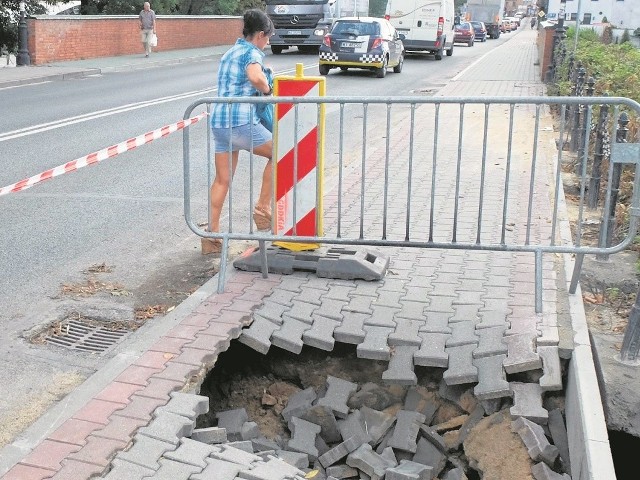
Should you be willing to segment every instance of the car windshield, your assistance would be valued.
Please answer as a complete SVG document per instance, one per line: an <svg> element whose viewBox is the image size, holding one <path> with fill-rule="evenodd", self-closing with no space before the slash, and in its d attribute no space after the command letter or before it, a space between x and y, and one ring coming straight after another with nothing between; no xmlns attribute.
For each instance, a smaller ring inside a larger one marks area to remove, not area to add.
<svg viewBox="0 0 640 480"><path fill-rule="evenodd" d="M352 22L342 22L338 21L334 26L331 33L338 34L349 34L358 36L365 35L379 35L379 25L376 23Z"/></svg>

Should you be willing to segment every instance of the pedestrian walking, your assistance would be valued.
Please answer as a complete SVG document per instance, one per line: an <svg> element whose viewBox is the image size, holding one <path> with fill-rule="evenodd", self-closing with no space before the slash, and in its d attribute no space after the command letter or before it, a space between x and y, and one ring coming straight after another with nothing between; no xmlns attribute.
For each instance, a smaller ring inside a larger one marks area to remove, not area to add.
<svg viewBox="0 0 640 480"><path fill-rule="evenodd" d="M262 124L252 105L247 103L235 103L231 104L215 103L211 112L211 126L215 144L215 176L210 193L210 216L208 230L212 232L219 232L219 224L222 207L227 195L229 187L236 169L240 150L252 151L256 155L266 158L267 162L263 172L261 190L253 212L253 218L259 231L271 229L272 165L272 132ZM260 9L250 9L245 12L243 18L243 36L222 56L218 70L218 97L244 97L259 94L270 95L272 90L263 65L264 51L275 28L269 17ZM221 249L221 240L202 238L202 254L219 253ZM229 158L231 153L231 171Z"/></svg>
<svg viewBox="0 0 640 480"><path fill-rule="evenodd" d="M141 38L145 51L145 57L149 57L151 50L153 41L156 35L156 16L154 11L150 7L150 2L145 2L142 10L139 15L139 24L141 32Z"/></svg>
<svg viewBox="0 0 640 480"><path fill-rule="evenodd" d="M532 17L530 24L531 25L531 29L533 29L535 27L536 23L536 18L534 17Z"/></svg>

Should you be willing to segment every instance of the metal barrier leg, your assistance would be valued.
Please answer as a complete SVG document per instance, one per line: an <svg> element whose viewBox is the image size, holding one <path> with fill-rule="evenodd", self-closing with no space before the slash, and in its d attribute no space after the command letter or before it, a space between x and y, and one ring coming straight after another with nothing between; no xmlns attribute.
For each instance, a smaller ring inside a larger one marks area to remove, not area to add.
<svg viewBox="0 0 640 480"><path fill-rule="evenodd" d="M639 290L634 304L631 310L620 353L620 361L636 364L638 360L638 353L640 349L640 290Z"/></svg>
<svg viewBox="0 0 640 480"><path fill-rule="evenodd" d="M221 294L224 293L224 289L228 257L228 253L229 239L225 236L222 240L222 246L220 260L220 265L218 275L218 289L217 293Z"/></svg>
<svg viewBox="0 0 640 480"><path fill-rule="evenodd" d="M259 240L259 246L261 262L262 276L264 278L268 278L268 264L266 248L266 241L264 240Z"/></svg>
<svg viewBox="0 0 640 480"><path fill-rule="evenodd" d="M569 290L569 294L576 294L577 285L579 281L582 267L584 258L584 254L576 254L576 256L572 275Z"/></svg>
<svg viewBox="0 0 640 480"><path fill-rule="evenodd" d="M542 253L540 250L536 250L535 255L535 309L536 313L542 313L542 292L543 294L542 285Z"/></svg>

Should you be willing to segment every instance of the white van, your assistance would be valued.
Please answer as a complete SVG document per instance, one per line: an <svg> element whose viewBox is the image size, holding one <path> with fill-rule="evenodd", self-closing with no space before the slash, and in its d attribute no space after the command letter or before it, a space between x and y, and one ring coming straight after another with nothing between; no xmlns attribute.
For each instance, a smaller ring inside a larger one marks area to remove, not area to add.
<svg viewBox="0 0 640 480"><path fill-rule="evenodd" d="M421 52L428 52L435 55L436 60L441 60L445 51L447 56L453 55L453 48L455 15L454 0L388 0L385 18L389 20L399 33L406 37L403 41L406 51Z"/></svg>

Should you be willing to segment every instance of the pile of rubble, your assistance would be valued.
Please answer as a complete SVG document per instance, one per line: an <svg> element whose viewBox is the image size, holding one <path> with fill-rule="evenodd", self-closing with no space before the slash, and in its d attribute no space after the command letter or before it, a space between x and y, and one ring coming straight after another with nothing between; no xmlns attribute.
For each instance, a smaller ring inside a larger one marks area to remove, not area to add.
<svg viewBox="0 0 640 480"><path fill-rule="evenodd" d="M347 479L386 480L471 480L476 479L567 480L569 468L567 436L561 409L550 410L543 426L523 416L514 416L511 407L499 403L477 402L468 389L447 387L443 381L437 394L424 387L381 386L374 383L358 384L329 375L324 389L307 388L292 395L280 413L288 428L290 437L264 438L256 421L252 421L244 408L216 412L217 426L194 429L196 417L208 410L208 397L192 395L191 403L198 407L178 408L191 422L183 422L184 428L171 441L175 447L163 454L159 464L168 469L169 463L182 462L191 465L193 475L183 477L198 480L297 480L301 479L332 480ZM160 409L157 415L165 425L151 423L136 434L166 440L166 420L178 398L184 404L183 394L174 394L168 405ZM137 440L131 450L118 454L118 459L135 461ZM468 413L459 416L458 410L446 406L455 402ZM188 415L189 408L196 413Z"/></svg>

